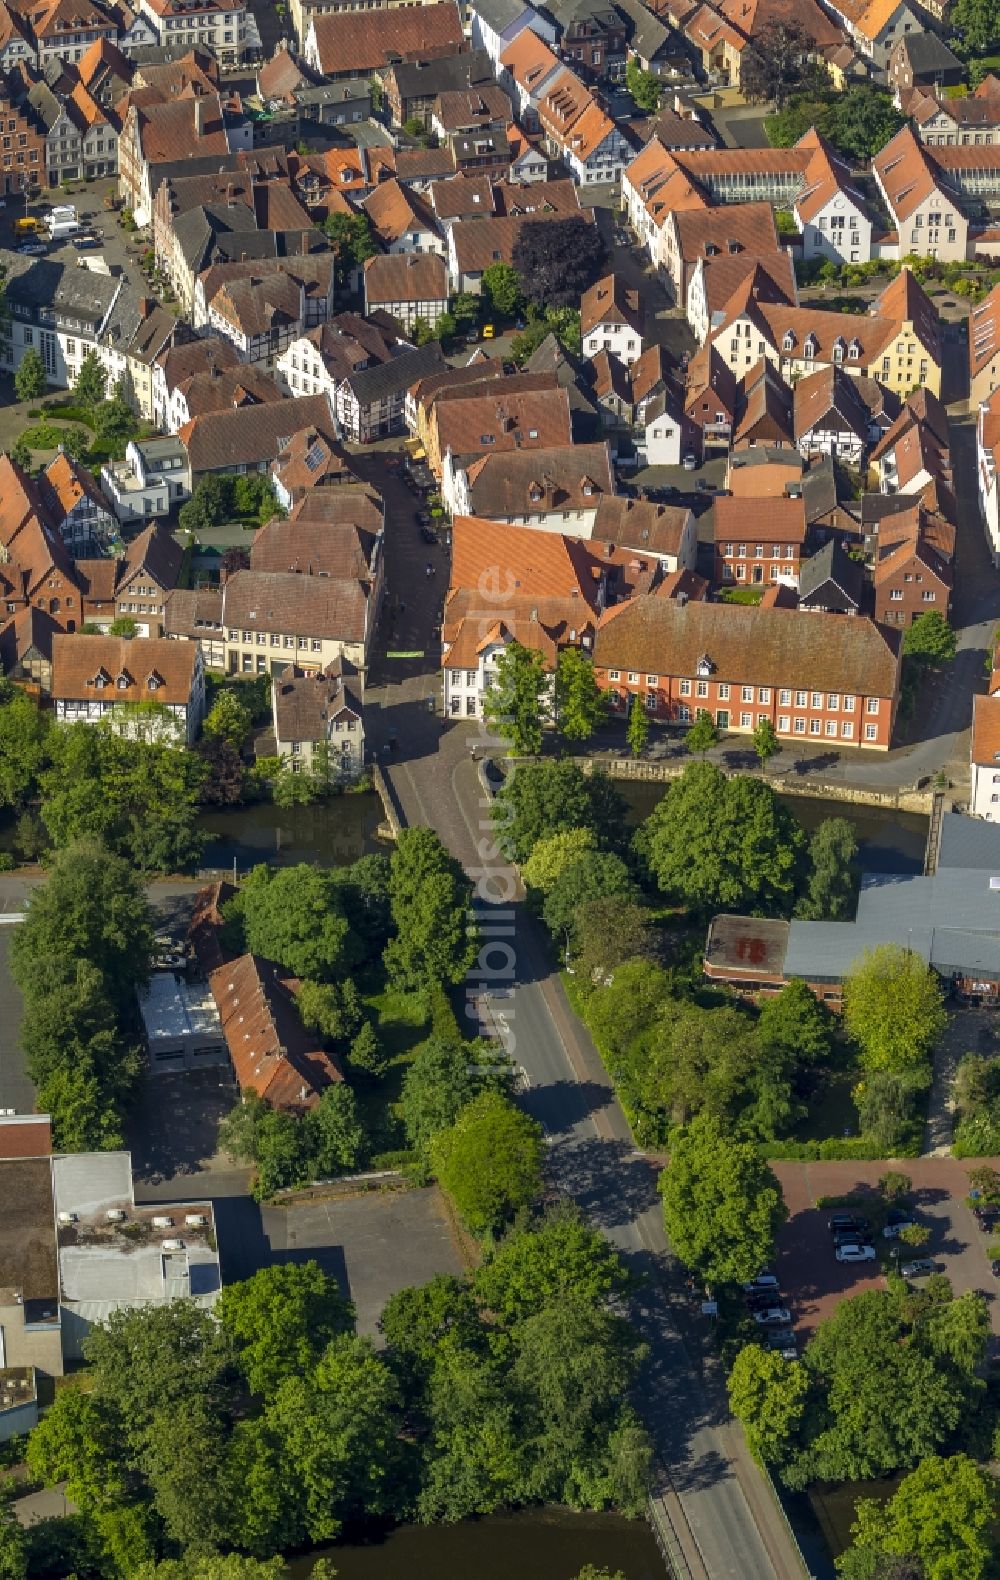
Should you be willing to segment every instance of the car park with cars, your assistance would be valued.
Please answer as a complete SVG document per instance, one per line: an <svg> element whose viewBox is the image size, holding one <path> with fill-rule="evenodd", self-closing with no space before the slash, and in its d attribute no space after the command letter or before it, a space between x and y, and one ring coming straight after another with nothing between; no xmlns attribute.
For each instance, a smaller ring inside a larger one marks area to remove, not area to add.
<svg viewBox="0 0 1000 1580"><path fill-rule="evenodd" d="M791 1314L785 1307L770 1305L752 1312L754 1320L761 1326L786 1326L791 1324Z"/></svg>
<svg viewBox="0 0 1000 1580"><path fill-rule="evenodd" d="M743 1284L742 1288L745 1294L752 1295L777 1291L779 1287L779 1281L776 1275L770 1271L762 1270L752 1281Z"/></svg>
<svg viewBox="0 0 1000 1580"><path fill-rule="evenodd" d="M911 1279L932 1275L936 1270L936 1265L933 1260L926 1258L919 1258L902 1264L899 1271L903 1279Z"/></svg>

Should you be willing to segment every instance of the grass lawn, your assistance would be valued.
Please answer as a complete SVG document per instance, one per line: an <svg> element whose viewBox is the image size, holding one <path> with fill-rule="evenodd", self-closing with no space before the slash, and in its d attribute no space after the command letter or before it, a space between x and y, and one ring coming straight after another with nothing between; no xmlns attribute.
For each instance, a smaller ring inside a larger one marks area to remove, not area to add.
<svg viewBox="0 0 1000 1580"><path fill-rule="evenodd" d="M416 1048L429 1035L431 1018L429 1005L424 995L385 990L364 996L364 1002L374 1021L378 1036L388 1062L386 1072L377 1078L360 1071L351 1071L351 1083L355 1091L360 1118L370 1139L373 1154L405 1149L407 1143L402 1124L393 1112L401 1096L402 1084Z"/></svg>
<svg viewBox="0 0 1000 1580"><path fill-rule="evenodd" d="M727 603L752 606L760 605L765 590L763 586L753 586L751 587L742 587L724 588L719 594L719 600Z"/></svg>

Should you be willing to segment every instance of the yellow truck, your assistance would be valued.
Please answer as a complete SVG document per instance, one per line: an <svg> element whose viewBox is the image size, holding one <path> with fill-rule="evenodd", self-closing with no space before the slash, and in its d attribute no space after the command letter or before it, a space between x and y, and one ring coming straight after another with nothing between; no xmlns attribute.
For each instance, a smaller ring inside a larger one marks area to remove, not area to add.
<svg viewBox="0 0 1000 1580"><path fill-rule="evenodd" d="M26 216L15 220L13 228L16 236L29 236L41 234L44 230L43 222L35 216Z"/></svg>

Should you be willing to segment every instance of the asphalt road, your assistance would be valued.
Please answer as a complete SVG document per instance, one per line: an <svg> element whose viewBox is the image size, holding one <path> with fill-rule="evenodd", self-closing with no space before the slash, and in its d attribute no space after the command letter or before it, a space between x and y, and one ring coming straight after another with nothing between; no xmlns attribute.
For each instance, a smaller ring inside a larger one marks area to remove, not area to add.
<svg viewBox="0 0 1000 1580"><path fill-rule="evenodd" d="M670 1258L656 1191L656 1170L633 1146L627 1123L593 1043L571 1010L536 923L520 904L507 905L503 892L515 875L500 862L477 866L483 824L488 815L475 766L456 743L446 796L439 777L430 800L438 830L479 880L477 908L484 938L496 946L479 958L485 974L495 973L486 1011L523 1074L522 1102L546 1129L551 1173L560 1192L573 1198L646 1281L632 1313L651 1350L642 1385L641 1408L670 1478L663 1491L693 1571L720 1580L779 1580L802 1573L775 1505L728 1414L721 1378L709 1351L693 1357L682 1341L673 1314ZM475 968L468 986L476 987ZM485 896L501 900L500 909Z"/></svg>

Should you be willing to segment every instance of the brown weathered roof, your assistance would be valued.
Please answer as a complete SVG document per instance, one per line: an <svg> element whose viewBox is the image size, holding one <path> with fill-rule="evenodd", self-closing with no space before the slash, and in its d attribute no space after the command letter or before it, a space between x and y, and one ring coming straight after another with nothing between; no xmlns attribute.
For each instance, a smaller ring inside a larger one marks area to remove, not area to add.
<svg viewBox="0 0 1000 1580"><path fill-rule="evenodd" d="M718 680L769 686L798 686L855 695L893 696L896 690L899 659L895 639L868 619L826 620L811 612L784 611L696 601L681 604L669 598L640 598L607 611L599 623L594 654L596 666L686 677L697 675L699 663L706 659Z"/></svg>
<svg viewBox="0 0 1000 1580"><path fill-rule="evenodd" d="M840 430L846 429L854 433L864 442L867 438L869 413L856 387L859 381L846 374L843 369L835 365L829 365L798 380L794 388L794 424L796 440L800 439L833 414Z"/></svg>
<svg viewBox="0 0 1000 1580"><path fill-rule="evenodd" d="M399 241L410 230L426 231L435 234L437 229L433 217L419 196L401 185L397 179L391 178L380 183L362 204L375 232L382 242L387 246Z"/></svg>
<svg viewBox="0 0 1000 1580"><path fill-rule="evenodd" d="M337 1058L318 1047L316 1038L306 1033L294 1003L294 996L275 963L249 953L214 969L208 980L218 1008L222 1027L241 1091L253 1090L275 1108L296 1114L315 1108L323 1089L343 1078Z"/></svg>
<svg viewBox="0 0 1000 1580"><path fill-rule="evenodd" d="M291 572L307 576L318 575L367 581L372 577L377 535L383 526L380 500L367 486L343 484L307 495L287 518L274 517L254 537L250 552L250 568L254 571Z"/></svg>
<svg viewBox="0 0 1000 1580"><path fill-rule="evenodd" d="M469 396L455 391L454 398L435 402L439 454L443 457L448 448L457 456L530 448L542 449L571 444L572 438L569 402L566 390L556 386L554 376L550 376L551 387L522 392L511 390L512 380L484 395Z"/></svg>
<svg viewBox="0 0 1000 1580"><path fill-rule="evenodd" d="M614 481L607 442L483 455L470 464L467 472L472 513L479 518L504 519L508 517L559 510L584 510L596 508L601 499L613 493Z"/></svg>
<svg viewBox="0 0 1000 1580"><path fill-rule="evenodd" d="M228 579L223 590L223 622L235 628L363 644L367 633L368 611L368 591L356 578L340 579L319 575L239 570Z"/></svg>
<svg viewBox="0 0 1000 1580"><path fill-rule="evenodd" d="M301 427L312 425L331 440L336 437L336 425L326 396L310 396L204 414L184 424L178 435L186 446L192 471L233 470L238 464L248 465L273 461L290 437Z"/></svg>
<svg viewBox="0 0 1000 1580"><path fill-rule="evenodd" d="M166 638L125 638L75 633L71 635L56 634L52 641L52 697L57 700L103 700L116 703L154 702L165 705L187 705L191 699L197 655L194 643L172 641ZM102 688L97 685L98 676L105 680ZM128 683L123 687L118 684L123 677Z"/></svg>
<svg viewBox="0 0 1000 1580"><path fill-rule="evenodd" d="M599 280L583 294L580 305L581 333L585 336L593 329L602 324L606 323L629 327L639 336L642 331L643 314L638 289L629 285L619 276L612 273Z"/></svg>
<svg viewBox="0 0 1000 1580"><path fill-rule="evenodd" d="M410 303L447 303L449 293L446 264L439 255L431 253L379 255L366 260L364 268L364 283L366 304L369 310L376 306L397 302Z"/></svg>
<svg viewBox="0 0 1000 1580"><path fill-rule="evenodd" d="M453 0L417 7L315 16L313 20L320 68L326 76L374 72L395 60L429 59L462 51L465 44L459 10Z"/></svg>
<svg viewBox="0 0 1000 1580"><path fill-rule="evenodd" d="M759 256L780 251L779 243L771 205L763 202L751 202L706 209L698 208L677 212L675 222L681 255L690 264L703 257L725 257L743 253Z"/></svg>
<svg viewBox="0 0 1000 1580"><path fill-rule="evenodd" d="M362 712L359 689L350 685L343 672L343 666L339 661L322 672L310 673L290 664L273 682L273 718L277 740L282 742L301 741L314 743L327 739L329 722L350 715L360 719Z"/></svg>
<svg viewBox="0 0 1000 1580"><path fill-rule="evenodd" d="M679 553L685 528L691 517L691 512L685 507L666 506L645 500L636 500L618 495L603 498L599 503L593 534L594 538L657 555L675 556Z"/></svg>
<svg viewBox="0 0 1000 1580"><path fill-rule="evenodd" d="M59 1278L51 1161L46 1157L11 1158L0 1163L0 1195L5 1206L0 1218L0 1289L9 1295L17 1291L24 1301L45 1301L54 1317L58 1314Z"/></svg>

